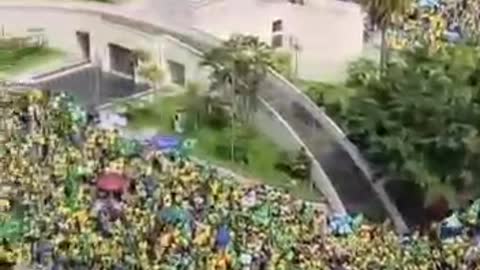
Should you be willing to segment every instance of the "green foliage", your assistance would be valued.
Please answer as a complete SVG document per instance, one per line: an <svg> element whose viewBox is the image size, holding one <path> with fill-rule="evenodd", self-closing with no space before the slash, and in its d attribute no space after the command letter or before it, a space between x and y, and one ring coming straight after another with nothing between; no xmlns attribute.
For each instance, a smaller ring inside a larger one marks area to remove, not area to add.
<svg viewBox="0 0 480 270"><path fill-rule="evenodd" d="M218 97L202 94L198 85L192 85L187 87L187 91L184 97L187 116L187 130L192 131L198 129L202 125L206 125L211 128L219 130L226 128L230 122L230 114L224 102Z"/></svg>
<svg viewBox="0 0 480 270"><path fill-rule="evenodd" d="M305 148L301 148L293 157L290 153L282 153L279 155L277 163L275 165L277 169L284 172L294 179L306 180L310 180L311 161L304 149Z"/></svg>
<svg viewBox="0 0 480 270"><path fill-rule="evenodd" d="M392 20L394 16L405 14L412 6L412 5L415 0L360 0L361 3L365 10L367 11L371 21L375 24L381 28L386 27Z"/></svg>
<svg viewBox="0 0 480 270"><path fill-rule="evenodd" d="M274 52L272 56L272 60L271 64L273 69L274 69L285 77L285 78L292 79L293 75L292 60L292 56L290 53L282 51L276 51L278 52Z"/></svg>
<svg viewBox="0 0 480 270"><path fill-rule="evenodd" d="M165 73L163 69L158 65L155 63L150 62L146 62L139 66L138 70L138 74L145 79L156 89L160 88L159 87L163 82L165 78Z"/></svg>
<svg viewBox="0 0 480 270"><path fill-rule="evenodd" d="M203 114L205 114L205 104L204 97L200 95L200 87L196 84L189 83L187 86L187 91L185 95L186 103L185 109L186 117L186 122L185 124L187 131L191 131L197 128Z"/></svg>
<svg viewBox="0 0 480 270"><path fill-rule="evenodd" d="M10 67L12 64L21 59L23 59L36 54L44 50L40 47L24 47L26 48L12 49L0 49L0 70L6 69Z"/></svg>
<svg viewBox="0 0 480 270"><path fill-rule="evenodd" d="M350 96L354 94L354 89L341 85L337 84L333 84L317 81L300 81L298 83L310 98L315 101L318 105L322 107L328 104L337 103L342 103L346 101Z"/></svg>
<svg viewBox="0 0 480 270"><path fill-rule="evenodd" d="M211 75L212 89L219 90L227 90L233 88L230 94L239 97L238 106L234 106L243 120L248 121L250 117L250 113L255 109L256 99L256 94L260 83L267 74L268 68L271 64L273 51L266 43L260 41L258 37L245 35L233 35L230 39L226 41L219 47L213 49L205 54L201 64L211 69Z"/></svg>
<svg viewBox="0 0 480 270"><path fill-rule="evenodd" d="M210 105L211 107L210 111L206 114L205 118L205 122L209 127L214 129L219 130L223 129L229 126L229 124L230 120L228 115L229 115L228 111L223 107L218 105L212 104L214 105Z"/></svg>
<svg viewBox="0 0 480 270"><path fill-rule="evenodd" d="M234 125L234 132L229 133L227 140L217 142L216 151L219 156L225 159L229 159L242 164L249 164L249 159L251 147L250 148L249 143L255 136L255 132L252 128L241 123L235 120ZM229 123L231 128L231 123Z"/></svg>
<svg viewBox="0 0 480 270"><path fill-rule="evenodd" d="M404 179L413 180L425 187L433 186L440 183L449 185L457 189L465 188L468 178L477 179L480 172L477 160L479 156L480 100L480 85L477 78L480 70L480 54L478 49L464 46L456 46L447 48L431 54L426 54L424 48L403 53L398 62L389 65L382 76L375 76L377 70L370 63L364 62L351 66L349 83L357 88L357 94L351 97L337 117L351 139L364 150L368 158L381 165L394 175Z"/></svg>
<svg viewBox="0 0 480 270"><path fill-rule="evenodd" d="M356 61L352 62L349 66L347 71L349 75L346 82L346 86L355 87L369 84L372 79L373 81L378 74L377 64L371 60L362 58Z"/></svg>
<svg viewBox="0 0 480 270"><path fill-rule="evenodd" d="M233 159L232 158L232 152L231 145L227 142L220 142L216 147L216 153L218 157L225 160L234 160L232 161L242 164L247 164L249 163L248 158L248 148L242 145L235 145L233 151L233 155L234 155Z"/></svg>
<svg viewBox="0 0 480 270"><path fill-rule="evenodd" d="M411 8L415 0L361 0L360 2L364 9L368 14L371 23L376 26L381 30L381 41L380 64L380 70L383 71L388 61L388 56L387 31L395 17L401 16L407 13Z"/></svg>
<svg viewBox="0 0 480 270"><path fill-rule="evenodd" d="M8 76L24 71L29 68L40 65L44 64L49 61L56 58L63 57L63 52L50 48L45 47L33 46L18 48L0 48L0 77Z"/></svg>
<svg viewBox="0 0 480 270"><path fill-rule="evenodd" d="M232 133L230 128L231 120L227 111L223 114L211 113L212 116L224 115L224 128L217 128L209 124L202 121L195 130L187 131L186 137L194 139L198 141L197 145L194 147L192 155L230 169L254 180L261 180L268 184L287 189L292 193L299 197L317 201L323 198L321 193L311 187L309 182L303 181L297 184L293 184L285 173L281 172L275 168L275 164L278 158L280 150L273 142L248 125L243 124L242 122L236 121L237 126L234 131L236 148L234 149L236 163L231 161L231 139ZM185 95L168 97L159 98L143 107L149 114L145 117L141 114L137 114L138 110L131 113L131 117L129 123L129 128L133 128L137 130L147 129L148 130L155 130L161 134L172 134L169 118L170 120L178 107L185 107L186 101ZM211 102L214 104L224 104L219 100ZM141 106L131 106L131 108L137 108ZM248 164L244 163L248 160Z"/></svg>

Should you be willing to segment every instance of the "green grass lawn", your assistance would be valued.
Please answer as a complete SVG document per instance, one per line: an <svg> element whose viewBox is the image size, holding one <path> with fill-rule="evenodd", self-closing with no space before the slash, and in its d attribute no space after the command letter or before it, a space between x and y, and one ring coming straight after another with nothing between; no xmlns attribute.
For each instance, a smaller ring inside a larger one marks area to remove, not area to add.
<svg viewBox="0 0 480 270"><path fill-rule="evenodd" d="M318 201L322 199L322 194L311 187L308 181L293 181L285 174L275 169L274 166L278 160L281 150L267 138L256 132L251 135L246 142L248 154L249 164L245 165L237 163L219 156L215 148L221 143L230 142L230 128L219 130L208 127L199 127L198 129L185 135L185 137L197 139L198 142L194 151L194 156L212 163L232 170L255 181L261 181L270 185L287 189L295 196L305 199ZM174 133L171 127L171 120L176 110L183 107L185 100L185 96L173 96L154 100L152 103L147 104L145 109L135 110L133 118L129 124L129 128L133 130L138 130L147 128L156 130L161 134L172 134Z"/></svg>
<svg viewBox="0 0 480 270"><path fill-rule="evenodd" d="M64 53L56 49L49 48L45 47L40 47L38 48L7 49L0 49L0 77L5 77L12 76L35 67L46 64L50 61L64 57Z"/></svg>

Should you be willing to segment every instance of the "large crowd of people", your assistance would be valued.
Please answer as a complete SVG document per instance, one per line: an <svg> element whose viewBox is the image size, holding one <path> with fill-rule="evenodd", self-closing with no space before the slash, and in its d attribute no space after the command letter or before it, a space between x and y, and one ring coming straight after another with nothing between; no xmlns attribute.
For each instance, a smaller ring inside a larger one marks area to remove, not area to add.
<svg viewBox="0 0 480 270"><path fill-rule="evenodd" d="M389 46L395 49L402 49L407 48L421 44L430 46L433 49L438 49L449 43L463 41L470 42L478 44L478 39L480 32L480 1L452 0L420 0L418 1L413 1L414 4L409 12L402 16L394 18L393 23L389 28L388 38L389 40Z"/></svg>
<svg viewBox="0 0 480 270"><path fill-rule="evenodd" d="M158 151L147 146L130 147L133 143L121 137L117 131L99 129L85 112L63 95L53 96L39 92L32 92L24 95L2 95L0 99L0 239L0 262L47 269L309 269L478 269L480 261L479 245L471 235L474 230L455 230L456 226L450 226L446 237L433 233L414 233L407 237L397 236L389 225L357 224L354 231L328 230L333 221L323 206L294 198L284 191L256 183L242 183L219 175L214 168L192 162L188 157L171 152ZM474 224L478 218L478 211L473 218ZM452 240L442 242L442 238Z"/></svg>

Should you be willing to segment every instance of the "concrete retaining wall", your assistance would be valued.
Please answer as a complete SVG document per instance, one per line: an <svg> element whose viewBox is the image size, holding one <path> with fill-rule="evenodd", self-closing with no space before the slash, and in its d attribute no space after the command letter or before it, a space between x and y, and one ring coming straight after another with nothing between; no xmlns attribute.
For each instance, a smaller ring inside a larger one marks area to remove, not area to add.
<svg viewBox="0 0 480 270"><path fill-rule="evenodd" d="M298 151L301 147L305 148L312 164L310 176L314 185L326 198L332 211L339 213L345 213L345 208L337 193L321 165L315 158L308 148L301 139L282 117L266 102L262 99L260 99L254 116L255 124L259 131L269 138L282 149L288 151Z"/></svg>

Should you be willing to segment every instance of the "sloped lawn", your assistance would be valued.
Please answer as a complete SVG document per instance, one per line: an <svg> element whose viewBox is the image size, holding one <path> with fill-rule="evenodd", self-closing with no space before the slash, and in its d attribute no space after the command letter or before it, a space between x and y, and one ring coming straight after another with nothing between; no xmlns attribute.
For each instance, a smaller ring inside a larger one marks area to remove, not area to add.
<svg viewBox="0 0 480 270"><path fill-rule="evenodd" d="M288 190L293 194L301 198L318 201L322 199L322 195L312 187L308 181L293 181L284 173L275 169L275 165L282 151L267 138L257 132L253 131L249 135L248 140L243 142L247 150L248 164L241 164L230 160L219 154L218 150L218 146L230 143L231 133L230 128L220 129L214 129L207 126L203 126L183 136L189 138L193 138L198 141L193 154L197 157L211 162L217 165L228 168L255 181L260 181L275 186L284 188ZM185 103L185 96L175 96L159 98L148 104L143 108L138 108L130 110L131 116L129 123L129 130L153 129L156 130L161 134L174 134L172 127L171 120L177 109L182 108Z"/></svg>
<svg viewBox="0 0 480 270"><path fill-rule="evenodd" d="M56 59L63 57L64 53L56 49L49 48L45 47L26 47L28 48L12 49L0 49L0 77L8 77L37 66L42 65Z"/></svg>

